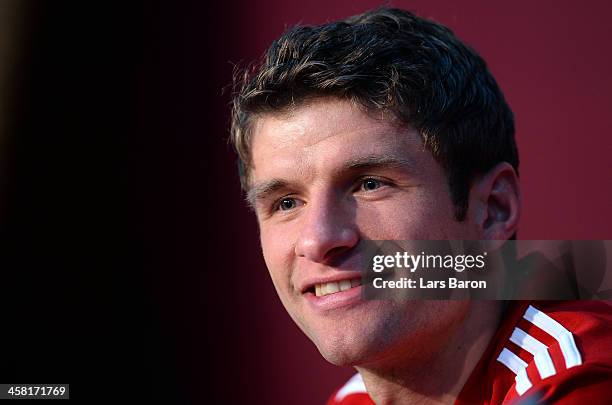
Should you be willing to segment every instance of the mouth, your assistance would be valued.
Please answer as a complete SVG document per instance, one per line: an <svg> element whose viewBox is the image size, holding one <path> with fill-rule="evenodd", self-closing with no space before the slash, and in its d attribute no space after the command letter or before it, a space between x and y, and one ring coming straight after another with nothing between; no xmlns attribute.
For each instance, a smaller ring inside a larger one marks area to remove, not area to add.
<svg viewBox="0 0 612 405"><path fill-rule="evenodd" d="M313 294L317 297L322 297L342 292L358 287L362 285L361 278L354 278L352 279L342 280L340 281L315 284L305 291Z"/></svg>
<svg viewBox="0 0 612 405"><path fill-rule="evenodd" d="M347 310L363 303L362 292L363 288L360 275L352 278L348 278L341 280L323 282L312 285L303 292L303 296L310 307L316 313L326 316L337 310Z"/></svg>

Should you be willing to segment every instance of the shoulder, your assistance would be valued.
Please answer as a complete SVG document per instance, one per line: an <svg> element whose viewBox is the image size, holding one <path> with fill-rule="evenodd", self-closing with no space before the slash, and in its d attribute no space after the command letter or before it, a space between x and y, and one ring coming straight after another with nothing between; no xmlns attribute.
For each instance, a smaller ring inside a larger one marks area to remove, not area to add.
<svg viewBox="0 0 612 405"><path fill-rule="evenodd" d="M538 301L532 302L514 302L506 313L498 331L485 354L468 380L457 400L457 404L495 404L525 401L530 404L544 403L567 404L587 402L591 405L609 403L612 399L612 303L600 301L566 301L562 302ZM360 375L356 374L329 397L327 405L372 405Z"/></svg>
<svg viewBox="0 0 612 405"><path fill-rule="evenodd" d="M341 387L332 394L328 400L327 405L373 405L374 403L368 395L361 375L358 373L353 376Z"/></svg>
<svg viewBox="0 0 612 405"><path fill-rule="evenodd" d="M503 365L506 373L512 373L514 381L504 398L504 402L528 397L536 402L572 403L578 400L591 400L593 405L612 398L612 307L609 303L601 301L580 301L552 302L541 301L527 305L502 347L496 355L496 361Z"/></svg>

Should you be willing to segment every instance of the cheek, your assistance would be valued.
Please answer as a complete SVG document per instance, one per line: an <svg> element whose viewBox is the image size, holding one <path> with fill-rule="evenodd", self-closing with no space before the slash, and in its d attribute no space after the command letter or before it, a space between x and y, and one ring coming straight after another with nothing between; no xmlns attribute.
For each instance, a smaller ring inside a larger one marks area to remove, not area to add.
<svg viewBox="0 0 612 405"><path fill-rule="evenodd" d="M406 222L413 240L443 240L459 238L462 234L461 229L463 224L457 221L454 216L455 209L446 188L439 189L425 190L414 199L409 206L410 220Z"/></svg>
<svg viewBox="0 0 612 405"><path fill-rule="evenodd" d="M424 190L419 192L415 192L386 201L361 207L357 215L359 227L367 239L380 240L412 240L443 239L450 226L456 222L452 216L452 207L439 200Z"/></svg>
<svg viewBox="0 0 612 405"><path fill-rule="evenodd" d="M264 259L275 286L279 291L289 286L288 282L291 275L293 252L294 252L292 240L282 233L280 227L266 227L260 227L260 240Z"/></svg>

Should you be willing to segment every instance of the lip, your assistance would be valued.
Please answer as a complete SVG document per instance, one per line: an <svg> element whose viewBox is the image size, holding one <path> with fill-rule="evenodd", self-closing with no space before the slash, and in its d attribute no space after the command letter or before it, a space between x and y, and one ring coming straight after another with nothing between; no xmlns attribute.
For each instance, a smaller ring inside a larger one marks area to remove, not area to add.
<svg viewBox="0 0 612 405"><path fill-rule="evenodd" d="M359 285L350 289L319 297L310 291L305 293L304 296L309 305L314 311L323 312L355 305L363 301L362 296L362 290L363 286Z"/></svg>
<svg viewBox="0 0 612 405"><path fill-rule="evenodd" d="M345 280L357 279L357 278L361 279L361 272L355 271L342 271L341 273L333 274L328 276L322 277L311 278L302 283L299 291L303 294L307 293L308 290L312 288L317 284L322 284L332 282L339 282ZM322 298L321 296L317 298Z"/></svg>

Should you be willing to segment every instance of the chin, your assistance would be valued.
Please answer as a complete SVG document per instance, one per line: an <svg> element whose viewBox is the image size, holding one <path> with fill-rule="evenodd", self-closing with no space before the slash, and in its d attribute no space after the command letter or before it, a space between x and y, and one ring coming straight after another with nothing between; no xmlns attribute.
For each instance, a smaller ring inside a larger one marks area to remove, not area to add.
<svg viewBox="0 0 612 405"><path fill-rule="evenodd" d="M348 352L340 348L336 348L331 350L323 350L319 349L319 351L325 360L334 365L342 367L353 366L362 362L362 357Z"/></svg>
<svg viewBox="0 0 612 405"><path fill-rule="evenodd" d="M337 366L353 366L364 363L367 363L369 359L376 357L381 346L367 342L363 336L350 337L345 335L344 336L328 337L325 339L316 339L315 344L320 353L328 362Z"/></svg>

